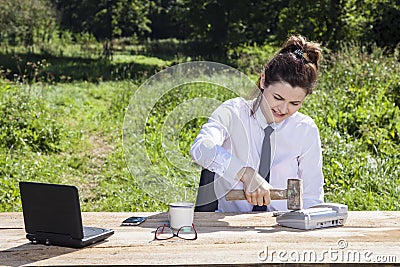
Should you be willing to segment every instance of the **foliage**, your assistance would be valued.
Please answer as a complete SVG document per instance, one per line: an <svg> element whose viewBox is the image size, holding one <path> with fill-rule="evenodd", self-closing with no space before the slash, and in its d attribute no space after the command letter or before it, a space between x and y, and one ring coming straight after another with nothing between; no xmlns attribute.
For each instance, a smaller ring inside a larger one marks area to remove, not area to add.
<svg viewBox="0 0 400 267"><path fill-rule="evenodd" d="M141 35L145 32L150 31L149 25L148 12L151 6L151 2L147 1L133 0L120 0L114 1L104 0L100 1L94 0L83 1L75 0L55 0L55 6L61 14L61 28L70 30L75 33L84 32L88 32L93 34L100 40L111 40L115 38L122 37L131 36L135 34Z"/></svg>
<svg viewBox="0 0 400 267"><path fill-rule="evenodd" d="M270 40L276 27L276 22L278 11L285 5L285 1L265 1L261 3L257 1L200 0L202 1L182 0L184 1L169 1L167 5L162 1L156 4L162 10L166 10L165 13L158 11L162 14L169 14L170 20L165 19L161 21L168 24L165 27L174 29L168 37L174 37L190 41L200 41L202 44L202 51L206 50L206 55L213 52L214 54L223 53L228 49L244 43L263 43L267 40ZM156 20L151 36L155 38L164 33L162 26L157 24L157 17L153 15ZM154 32L159 28L159 32Z"/></svg>
<svg viewBox="0 0 400 267"><path fill-rule="evenodd" d="M14 1L0 0L0 6L2 7L0 10L0 41L3 42L5 41L12 45L20 45L31 46L34 44L44 44L49 42L52 37L53 31L57 29L54 10L50 7L49 0L40 0L34 1L26 0Z"/></svg>
<svg viewBox="0 0 400 267"><path fill-rule="evenodd" d="M228 51L227 54L230 63L236 66L240 70L245 73L249 74L258 75L269 60L273 57L276 52L276 48L270 45L266 45L260 46L255 44L253 45L242 45Z"/></svg>
<svg viewBox="0 0 400 267"><path fill-rule="evenodd" d="M172 64L172 61L165 60L155 57L145 57L141 55L132 55L120 54L116 55L110 60L97 55L93 56L90 52L84 53L85 49L82 54L75 51L75 55L70 56L62 54L63 55L24 54L20 53L12 55L8 54L4 55L0 54L0 60L4 63L3 67L8 70L4 75L10 80L16 80L26 83L30 83L38 81L49 82L68 82L82 80L96 82L101 81L139 78L144 75L151 75ZM79 47L74 46L71 50L75 47L78 51Z"/></svg>
<svg viewBox="0 0 400 267"><path fill-rule="evenodd" d="M279 15L279 20L278 24L277 37L280 41L284 41L288 34L302 34L306 36L311 40L318 40L319 42L323 42L327 45L332 45L329 43L344 39L343 38L343 31L342 33L343 23L340 17L340 13L343 9L341 5L346 1L333 0L335 1L326 0L312 1L311 0L301 1L289 0L286 7L282 9Z"/></svg>
<svg viewBox="0 0 400 267"><path fill-rule="evenodd" d="M105 50L113 48L114 41L130 39L130 44L139 41L144 42L148 39L180 39L187 45L185 55L213 58L217 55L223 55L228 51L242 45L264 44L277 45L283 42L289 34L302 34L310 39L323 43L325 47L335 50L339 49L339 43L356 41L365 44L375 43L379 46L389 48L393 51L400 42L400 6L397 0L378 1L374 0L363 1L357 0L329 0L305 1L288 0L258 1L254 0L240 1L214 0L155 0L151 1L137 0L90 0L84 1L72 0L46 0L30 1L26 0L14 2L0 0L1 8L0 13L0 42L13 45L24 45L28 48L34 45L39 46L43 53L53 53L56 51L49 51L57 42L60 46L67 41L87 46L89 38L79 38L80 35L102 41Z"/></svg>
<svg viewBox="0 0 400 267"><path fill-rule="evenodd" d="M119 211L160 210L165 209L164 204L157 202L136 186L126 167L123 157L121 130L125 108L137 86L135 83L127 81L102 83L97 85L85 82L70 84L60 84L56 85L35 83L30 88L30 94L37 96L43 101L50 105L43 117L50 117L57 122L57 126L62 133L58 146L59 150L51 152L38 151L26 146L7 148L0 146L0 211L21 210L18 181L34 181L77 185L80 192L82 207L83 211ZM15 86L14 92L15 98L23 98L27 87L21 84ZM3 84L1 88L9 90L9 86ZM1 144L5 137L1 136ZM33 104L32 108L39 108ZM31 106L33 101L28 102Z"/></svg>
<svg viewBox="0 0 400 267"><path fill-rule="evenodd" d="M371 20L370 27L365 27L363 36L362 40L366 40L368 42L372 41L376 43L381 47L387 47L393 50L400 42L400 3L393 1L372 1L376 5L372 5L371 10L373 11Z"/></svg>
<svg viewBox="0 0 400 267"><path fill-rule="evenodd" d="M181 1L155 1L156 8L149 15L153 22L152 32L148 35L155 39L173 37L186 40L201 40L207 51L225 52L242 44L279 44L285 40L289 34L302 34L313 40L323 42L325 46L337 50L340 42L358 41L365 43L376 43L380 46L394 48L400 41L400 25L399 21L400 6L397 0L378 1L374 0L365 1L353 0L338 1L323 0L313 1L309 0L301 1L292 0L276 1L252 1L200 0L202 1L183 0ZM167 37L165 30L169 33Z"/></svg>
<svg viewBox="0 0 400 267"><path fill-rule="evenodd" d="M166 182L174 185L174 188L180 188L191 189L184 193L186 200L194 201L197 193L196 189L199 182L199 173L188 168L182 167L186 164L176 165L177 160L189 162L194 165L189 153L190 148L201 127L208 119L207 117L197 117L195 116L181 126L180 121L181 113L173 114L180 105L184 105L195 98L199 97L211 99L220 103L226 100L237 96L231 91L223 87L208 83L197 82L192 84L185 84L169 90L157 102L152 109L146 122L145 137L145 145L149 159ZM177 131L178 134L172 136L179 136L178 145L179 150L172 149L170 142L165 140L172 138L168 131ZM196 107L192 106L181 112L198 114ZM175 199L178 201L184 199L180 194L184 192L173 192L176 198L182 197L181 199ZM174 121L174 125L168 128L167 119ZM201 107L203 111L206 107ZM176 154L181 154L182 158Z"/></svg>
<svg viewBox="0 0 400 267"><path fill-rule="evenodd" d="M301 1L289 0L287 6L281 10L279 16L278 29L276 33L277 40L284 41L288 34L293 33L303 34L311 40L316 40L333 49L339 48L341 42L350 42L352 41L363 42L364 44L375 43L382 47L389 47L393 49L400 41L400 25L399 21L400 7L398 1L392 0L382 1L368 0L370 1L349 0L343 1L335 0Z"/></svg>
<svg viewBox="0 0 400 267"><path fill-rule="evenodd" d="M59 144L62 137L62 125L54 119L51 113L57 113L49 107L49 103L37 96L31 95L29 91L24 91L15 86L6 85L1 86L0 95L0 137L1 141L0 146L10 150L14 149L19 150L26 146L34 151L43 152L54 152L59 150Z"/></svg>

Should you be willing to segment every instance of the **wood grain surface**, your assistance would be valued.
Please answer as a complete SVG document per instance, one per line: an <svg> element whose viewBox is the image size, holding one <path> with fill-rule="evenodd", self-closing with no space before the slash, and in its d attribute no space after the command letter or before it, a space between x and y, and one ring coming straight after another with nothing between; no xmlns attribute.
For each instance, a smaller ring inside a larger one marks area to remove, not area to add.
<svg viewBox="0 0 400 267"><path fill-rule="evenodd" d="M176 265L241 264L245 265L265 263L293 263L306 262L329 263L353 263L358 262L391 264L400 262L400 212L371 211L351 212L345 226L307 231L282 227L277 225L271 213L195 213L194 223L199 235L197 240L189 241L176 238L165 241L153 241L154 231L158 226L168 223L166 213L103 213L82 213L84 225L111 228L115 230L115 234L103 242L82 249L78 249L30 244L26 238L22 213L0 213L0 266L43 265L161 265L165 264ZM149 217L147 221L138 226L119 226L123 220L132 215Z"/></svg>

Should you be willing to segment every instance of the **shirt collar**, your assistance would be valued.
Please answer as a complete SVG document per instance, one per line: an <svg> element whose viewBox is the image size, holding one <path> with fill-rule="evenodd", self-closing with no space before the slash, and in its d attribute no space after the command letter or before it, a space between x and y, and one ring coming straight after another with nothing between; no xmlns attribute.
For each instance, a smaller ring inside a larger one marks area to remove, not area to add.
<svg viewBox="0 0 400 267"><path fill-rule="evenodd" d="M282 125L284 121L280 123L275 123L275 122L268 124L261 110L261 106L260 108L259 106L254 114L254 116L256 120L262 129L264 129L269 126L270 126L275 130L279 129Z"/></svg>

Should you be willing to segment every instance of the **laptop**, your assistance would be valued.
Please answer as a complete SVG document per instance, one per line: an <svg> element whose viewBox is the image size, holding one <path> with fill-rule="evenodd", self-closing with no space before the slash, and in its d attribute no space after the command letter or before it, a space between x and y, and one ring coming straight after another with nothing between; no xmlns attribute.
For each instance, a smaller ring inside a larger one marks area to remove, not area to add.
<svg viewBox="0 0 400 267"><path fill-rule="evenodd" d="M80 248L104 240L113 234L114 230L95 227L83 227L82 222L81 213L79 201L78 190L75 186L29 182L21 182L19 183L26 234L26 237L34 244L41 244Z"/></svg>

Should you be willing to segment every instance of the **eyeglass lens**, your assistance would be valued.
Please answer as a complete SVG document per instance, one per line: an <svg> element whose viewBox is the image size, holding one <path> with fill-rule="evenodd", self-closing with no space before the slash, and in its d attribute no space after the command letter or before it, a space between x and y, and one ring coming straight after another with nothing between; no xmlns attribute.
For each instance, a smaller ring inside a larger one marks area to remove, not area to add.
<svg viewBox="0 0 400 267"><path fill-rule="evenodd" d="M193 226L185 226L181 228L180 228L177 233L177 236L183 239L189 240L193 240L197 238L197 234Z"/></svg>
<svg viewBox="0 0 400 267"><path fill-rule="evenodd" d="M161 240L169 239L173 237L174 237L174 232L173 234L172 229L165 225L163 226L158 227L156 231L155 236L156 239Z"/></svg>
<svg viewBox="0 0 400 267"><path fill-rule="evenodd" d="M182 227L178 230L176 234L175 234L171 228L165 225L157 228L155 235L156 240L164 240L172 238L176 236L183 239L190 240L194 240L197 238L197 234L195 228L194 230L194 226L186 226Z"/></svg>

